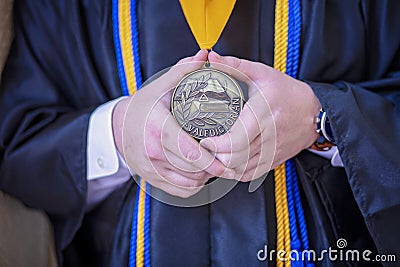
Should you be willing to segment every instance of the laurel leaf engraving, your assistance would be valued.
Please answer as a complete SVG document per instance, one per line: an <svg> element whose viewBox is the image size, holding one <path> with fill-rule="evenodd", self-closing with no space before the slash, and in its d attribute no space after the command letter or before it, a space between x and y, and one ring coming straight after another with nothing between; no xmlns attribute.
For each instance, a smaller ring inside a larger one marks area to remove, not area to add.
<svg viewBox="0 0 400 267"><path fill-rule="evenodd" d="M185 103L185 98L183 94L181 94L181 103L184 107Z"/></svg>
<svg viewBox="0 0 400 267"><path fill-rule="evenodd" d="M175 112L175 114L176 118L180 121L183 121L183 118L182 113L178 112Z"/></svg>
<svg viewBox="0 0 400 267"><path fill-rule="evenodd" d="M190 111L191 105L188 105L191 103L188 102L184 104L186 105L183 106L183 113L185 113L189 111ZM191 100L190 102L192 102Z"/></svg>
<svg viewBox="0 0 400 267"><path fill-rule="evenodd" d="M208 118L204 118L203 121L205 123L209 125L217 125L217 122L212 119Z"/></svg>
<svg viewBox="0 0 400 267"><path fill-rule="evenodd" d="M181 100L179 104L180 108L178 108L176 113L179 113L180 117L185 121L190 121L196 118L201 113L198 111L194 112L194 114L191 114L192 103L196 98L197 92L201 89L205 88L208 84L208 80L209 80L211 76L211 72L202 76L198 79L194 79L190 84L186 83L183 88L181 92ZM208 114L204 117L211 118L212 115ZM199 123L205 124L204 123L196 120Z"/></svg>
<svg viewBox="0 0 400 267"><path fill-rule="evenodd" d="M196 88L197 88L199 83L198 80L194 80L192 84L191 83L192 88L191 92L192 91Z"/></svg>
<svg viewBox="0 0 400 267"><path fill-rule="evenodd" d="M205 126L205 123L200 119L196 118L191 121L198 126Z"/></svg>
<svg viewBox="0 0 400 267"><path fill-rule="evenodd" d="M206 115L209 113L200 112L198 116L199 119L202 119L208 116Z"/></svg>
<svg viewBox="0 0 400 267"><path fill-rule="evenodd" d="M196 112L190 114L186 119L189 121L194 120L192 119L198 118L198 117L200 113L200 111L196 111Z"/></svg>
<svg viewBox="0 0 400 267"><path fill-rule="evenodd" d="M202 75L199 79L199 83L202 84L204 81L204 75Z"/></svg>
<svg viewBox="0 0 400 267"><path fill-rule="evenodd" d="M174 111L175 111L175 115L179 120L183 120L183 112L182 105L180 102L177 106L176 104Z"/></svg>
<svg viewBox="0 0 400 267"><path fill-rule="evenodd" d="M211 72L210 72L204 76L204 82L208 82L208 81L211 77Z"/></svg>
<svg viewBox="0 0 400 267"><path fill-rule="evenodd" d="M199 85L199 90L204 89L206 86L207 88L208 83L203 83Z"/></svg>

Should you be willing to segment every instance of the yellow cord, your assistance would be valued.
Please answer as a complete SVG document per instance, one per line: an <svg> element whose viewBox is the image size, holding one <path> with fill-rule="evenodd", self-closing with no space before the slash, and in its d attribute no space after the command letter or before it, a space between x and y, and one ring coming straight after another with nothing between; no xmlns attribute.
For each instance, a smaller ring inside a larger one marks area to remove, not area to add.
<svg viewBox="0 0 400 267"><path fill-rule="evenodd" d="M287 196L286 185L286 179L285 162L275 169L275 192L277 227L277 237L276 252L285 251L286 255L280 255L288 260L283 261L277 257L277 267L290 267L291 263L289 258L290 248L290 235L289 220ZM275 15L274 58L274 68L282 72L286 72L287 41L288 39L288 0L276 0Z"/></svg>
<svg viewBox="0 0 400 267"><path fill-rule="evenodd" d="M128 90L130 95L133 95L136 91L136 80L134 68L134 59L132 42L131 13L131 9L130 0L124 0L120 1L119 0L118 11L119 16L120 40L123 60L124 68L126 74L127 84Z"/></svg>
<svg viewBox="0 0 400 267"><path fill-rule="evenodd" d="M144 266L144 227L145 205L145 193L144 189L146 185L145 179L141 179L140 182L140 187L137 189L141 191L140 192L137 219L137 239L136 260L136 267L140 267Z"/></svg>

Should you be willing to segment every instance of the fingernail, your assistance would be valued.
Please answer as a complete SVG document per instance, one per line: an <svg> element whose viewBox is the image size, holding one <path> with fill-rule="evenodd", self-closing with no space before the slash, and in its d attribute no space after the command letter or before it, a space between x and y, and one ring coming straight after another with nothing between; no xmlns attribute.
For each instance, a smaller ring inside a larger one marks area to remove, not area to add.
<svg viewBox="0 0 400 267"><path fill-rule="evenodd" d="M214 51L215 55L215 58L220 61L222 58L218 53Z"/></svg>
<svg viewBox="0 0 400 267"><path fill-rule="evenodd" d="M222 60L222 58L217 52L213 51L209 53L214 57L215 60L220 61Z"/></svg>

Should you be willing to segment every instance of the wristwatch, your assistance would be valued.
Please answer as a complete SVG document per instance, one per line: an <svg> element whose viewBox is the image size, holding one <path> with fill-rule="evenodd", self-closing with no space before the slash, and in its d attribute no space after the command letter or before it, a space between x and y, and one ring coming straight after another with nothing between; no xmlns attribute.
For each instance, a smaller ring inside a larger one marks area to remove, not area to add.
<svg viewBox="0 0 400 267"><path fill-rule="evenodd" d="M326 151L330 149L331 147L336 145L334 136L333 135L330 124L329 120L325 111L321 108L318 117L316 117L317 129L317 133L319 134L319 138L314 143L311 147L311 149L314 149L320 151Z"/></svg>

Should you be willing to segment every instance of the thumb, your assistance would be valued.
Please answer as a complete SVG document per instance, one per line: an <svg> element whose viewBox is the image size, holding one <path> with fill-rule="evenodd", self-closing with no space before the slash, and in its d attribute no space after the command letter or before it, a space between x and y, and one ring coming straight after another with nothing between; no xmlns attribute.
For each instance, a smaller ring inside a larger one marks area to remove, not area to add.
<svg viewBox="0 0 400 267"><path fill-rule="evenodd" d="M167 87L175 87L179 82L185 75L202 67L207 59L208 54L207 50L200 50L195 56L187 57L182 59L176 64L169 69L165 74L161 76L158 80L161 86L158 88L163 88L167 90L172 88ZM165 86L169 84L171 86Z"/></svg>

